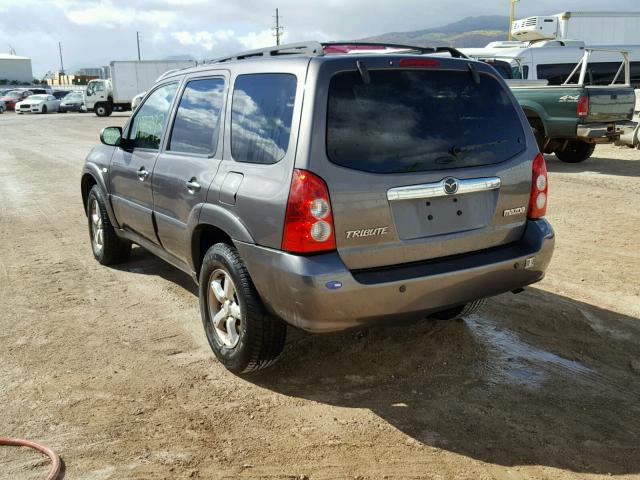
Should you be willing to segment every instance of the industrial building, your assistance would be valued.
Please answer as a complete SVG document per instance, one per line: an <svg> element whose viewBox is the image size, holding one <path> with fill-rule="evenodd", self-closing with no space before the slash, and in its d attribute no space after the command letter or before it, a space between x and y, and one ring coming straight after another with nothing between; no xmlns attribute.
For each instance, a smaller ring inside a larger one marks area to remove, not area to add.
<svg viewBox="0 0 640 480"><path fill-rule="evenodd" d="M0 81L14 81L31 83L33 79L32 67L30 58L9 54L0 53Z"/></svg>

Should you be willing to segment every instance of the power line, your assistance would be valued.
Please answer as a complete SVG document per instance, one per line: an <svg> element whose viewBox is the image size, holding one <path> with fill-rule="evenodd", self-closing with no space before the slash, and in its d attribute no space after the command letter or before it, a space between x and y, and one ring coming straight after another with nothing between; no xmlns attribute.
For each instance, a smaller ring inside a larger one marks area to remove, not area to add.
<svg viewBox="0 0 640 480"><path fill-rule="evenodd" d="M283 36L283 31L284 27L280 25L279 21L280 19L279 13L279 9L277 7L276 9L275 22L275 26L271 28L274 31L273 36L277 37L276 38L276 45L280 45L280 41L282 36Z"/></svg>

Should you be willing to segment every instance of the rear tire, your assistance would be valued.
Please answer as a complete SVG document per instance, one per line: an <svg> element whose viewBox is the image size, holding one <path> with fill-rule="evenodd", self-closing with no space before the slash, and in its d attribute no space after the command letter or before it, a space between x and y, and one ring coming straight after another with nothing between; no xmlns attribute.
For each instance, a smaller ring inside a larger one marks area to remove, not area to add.
<svg viewBox="0 0 640 480"><path fill-rule="evenodd" d="M124 240L117 236L108 216L102 192L98 186L94 185L89 193L86 206L91 244L94 257L101 265L111 265L123 262L129 258L131 251L131 242Z"/></svg>
<svg viewBox="0 0 640 480"><path fill-rule="evenodd" d="M230 371L235 374L243 374L267 368L276 362L284 347L286 335L286 324L281 320L269 314L266 310L256 290L243 261L235 248L227 244L219 243L209 248L204 258L199 279L199 293L202 322L210 345L218 360Z"/></svg>
<svg viewBox="0 0 640 480"><path fill-rule="evenodd" d="M595 149L595 143L589 143L577 140L568 141L566 148L561 151L554 151L555 155L562 161L568 163L578 163L586 160L592 155Z"/></svg>
<svg viewBox="0 0 640 480"><path fill-rule="evenodd" d="M464 305L441 311L431 315L431 317L440 320L458 320L463 318L476 312L484 306L486 302L486 299L481 299L470 302Z"/></svg>

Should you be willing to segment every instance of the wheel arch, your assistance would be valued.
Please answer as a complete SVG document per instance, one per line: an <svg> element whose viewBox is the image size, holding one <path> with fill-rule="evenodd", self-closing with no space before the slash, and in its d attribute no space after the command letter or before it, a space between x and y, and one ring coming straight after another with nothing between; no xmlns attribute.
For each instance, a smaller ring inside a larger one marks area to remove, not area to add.
<svg viewBox="0 0 640 480"><path fill-rule="evenodd" d="M530 106L523 106L523 110L527 119L529 123L533 126L532 121L540 125L546 137L548 135L546 121L545 123L544 116L539 111L534 108Z"/></svg>
<svg viewBox="0 0 640 480"><path fill-rule="evenodd" d="M191 250L191 260L193 271L199 275L204 257L209 248L217 243L225 243L229 245L234 245L231 237L222 229L211 224L201 223L194 229L192 233L190 246Z"/></svg>
<svg viewBox="0 0 640 480"><path fill-rule="evenodd" d="M205 253L214 243L226 243L233 246L235 240L247 243L255 243L254 239L245 225L238 217L221 206L212 204L204 204L201 209L197 218L197 223L191 230L190 257L192 270L198 275Z"/></svg>
<svg viewBox="0 0 640 480"><path fill-rule="evenodd" d="M95 184L100 188L105 199L105 204L110 221L114 228L120 228L111 205L104 177L102 175L98 166L91 163L86 163L81 178L81 193L85 214L87 214L87 203L89 193Z"/></svg>
<svg viewBox="0 0 640 480"><path fill-rule="evenodd" d="M87 210L88 196L90 191L93 186L97 184L95 177L90 173L84 172L81 179L81 192L84 209L87 215Z"/></svg>

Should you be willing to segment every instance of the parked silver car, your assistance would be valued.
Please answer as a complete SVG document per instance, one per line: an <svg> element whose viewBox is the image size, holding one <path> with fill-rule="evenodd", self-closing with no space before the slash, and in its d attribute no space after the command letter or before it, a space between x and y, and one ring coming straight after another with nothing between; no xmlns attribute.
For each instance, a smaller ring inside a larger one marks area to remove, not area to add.
<svg viewBox="0 0 640 480"><path fill-rule="evenodd" d="M232 372L243 373L271 365L283 350L287 324L313 332L330 332L429 316L453 319L475 311L486 297L520 289L543 278L554 248L554 232L545 217L548 184L545 163L523 113L499 74L491 66L465 58L455 50L373 45L376 54L346 45L307 43L247 52L162 76L124 128L108 127L86 160L81 185L93 253L98 261L107 265L126 260L134 242L190 274L199 284L201 314L207 338L218 359Z"/></svg>
<svg viewBox="0 0 640 480"><path fill-rule="evenodd" d="M74 112L86 112L87 110L85 104L83 91L75 91L67 94L61 101L59 109L59 113Z"/></svg>

